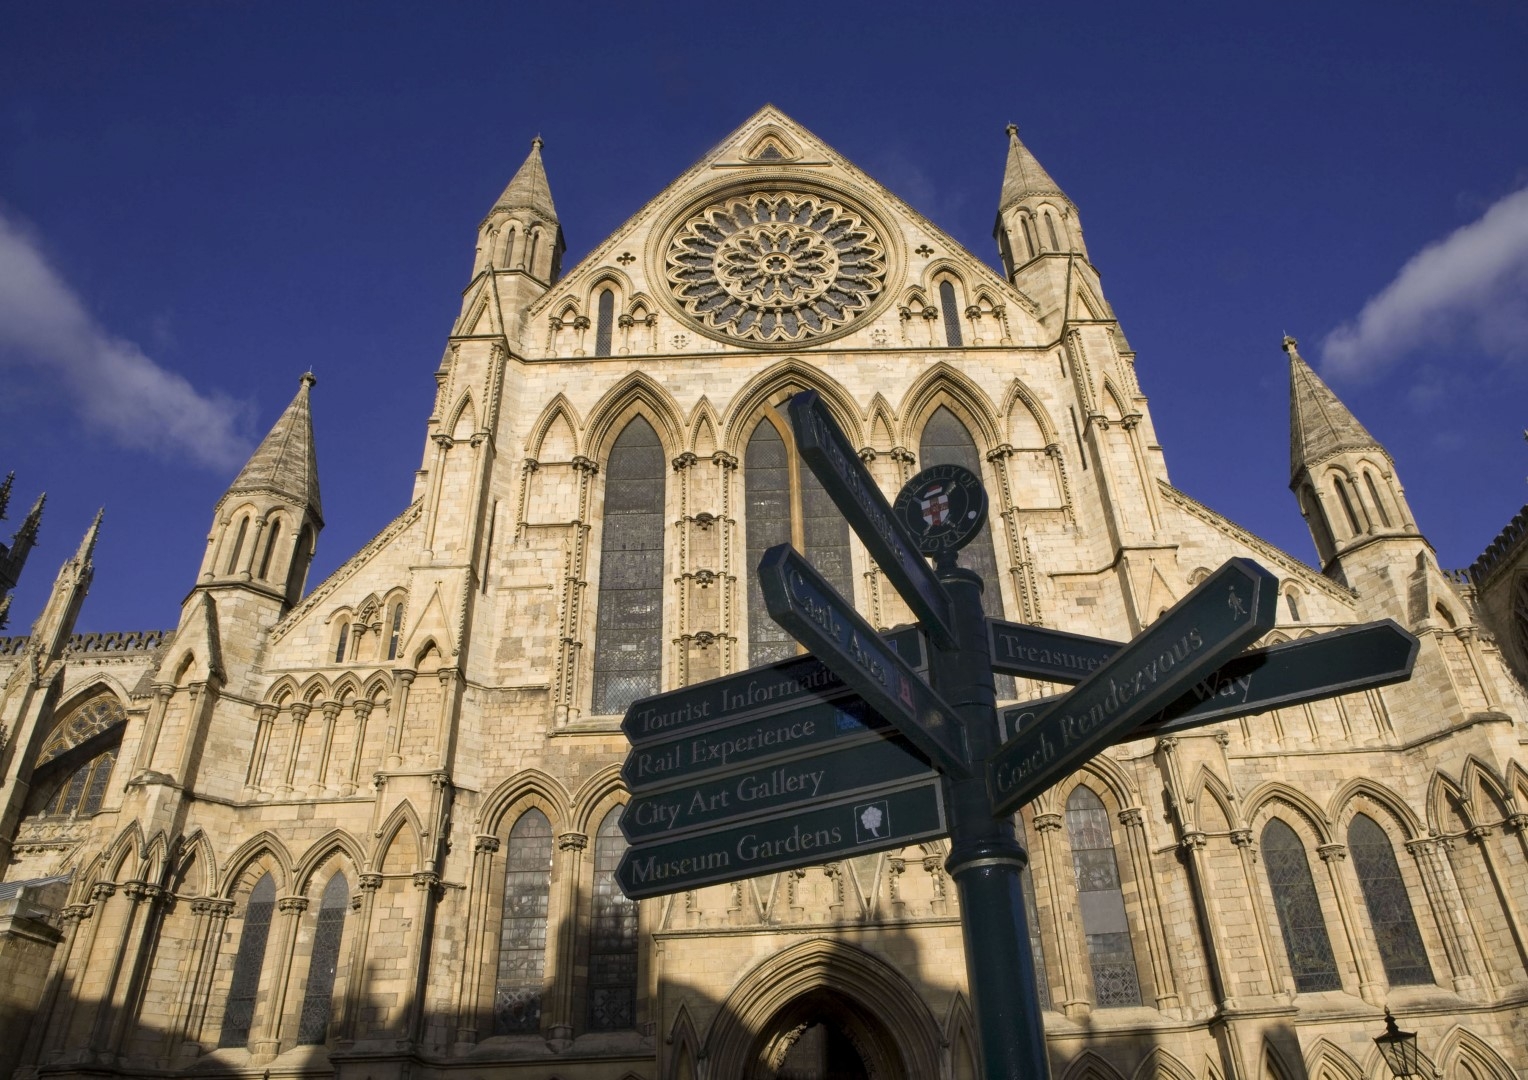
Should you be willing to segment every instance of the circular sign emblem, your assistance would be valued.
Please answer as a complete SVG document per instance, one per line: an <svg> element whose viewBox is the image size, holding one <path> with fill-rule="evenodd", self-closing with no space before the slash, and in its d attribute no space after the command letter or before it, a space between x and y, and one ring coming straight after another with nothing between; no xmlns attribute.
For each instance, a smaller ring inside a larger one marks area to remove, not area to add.
<svg viewBox="0 0 1528 1080"><path fill-rule="evenodd" d="M900 490L893 509L924 555L930 555L957 550L967 545L984 525L987 514L987 496L979 478L967 469L957 465L936 465L917 474Z"/></svg>

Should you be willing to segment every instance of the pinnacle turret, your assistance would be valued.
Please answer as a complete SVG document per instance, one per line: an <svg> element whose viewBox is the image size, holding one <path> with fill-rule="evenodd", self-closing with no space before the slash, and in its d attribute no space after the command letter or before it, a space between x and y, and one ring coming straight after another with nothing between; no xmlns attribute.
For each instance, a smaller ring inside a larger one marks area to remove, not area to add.
<svg viewBox="0 0 1528 1080"><path fill-rule="evenodd" d="M317 381L311 371L301 377L297 394L258 447L228 489L229 494L270 494L304 507L321 523L322 517L317 466L312 429L309 393Z"/></svg>
<svg viewBox="0 0 1528 1080"><path fill-rule="evenodd" d="M1305 471L1341 453L1352 451L1376 450L1383 454L1385 450L1300 355L1294 337L1284 336L1283 347L1290 360L1291 474L1292 483Z"/></svg>
<svg viewBox="0 0 1528 1080"><path fill-rule="evenodd" d="M538 136L532 140L530 153L494 204L492 210L512 210L527 209L554 223L558 220L541 155L542 139Z"/></svg>
<svg viewBox="0 0 1528 1080"><path fill-rule="evenodd" d="M35 546L40 528L40 522L47 495L42 492L38 497L20 526L13 535L9 545L0 542L0 598L4 598L17 584L30 551ZM0 485L0 518L4 517L14 482L13 472ZM0 627L4 627L4 615L0 612Z"/></svg>
<svg viewBox="0 0 1528 1080"><path fill-rule="evenodd" d="M999 213L1023 200L1040 196L1053 196L1070 201L1058 185L1019 138L1017 126L1009 123L1006 129L1009 139L1009 147L1002 189L999 202Z"/></svg>

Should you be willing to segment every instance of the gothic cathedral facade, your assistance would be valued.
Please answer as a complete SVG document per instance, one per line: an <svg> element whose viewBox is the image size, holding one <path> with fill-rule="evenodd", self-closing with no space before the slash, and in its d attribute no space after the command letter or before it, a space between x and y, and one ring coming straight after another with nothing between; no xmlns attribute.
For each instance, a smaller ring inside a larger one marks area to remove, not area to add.
<svg viewBox="0 0 1528 1080"><path fill-rule="evenodd" d="M413 498L378 535L312 588L306 574L323 521L309 410L311 376L214 509L204 559L173 631L75 635L98 519L27 635L0 639L0 965L0 1071L27 1077L178 1076L707 1080L774 1077L972 1078L978 1075L957 905L939 842L633 903L619 892L622 714L631 700L794 654L795 645L766 615L752 569L764 548L790 540L878 627L912 617L797 456L777 409L795 391L816 389L887 493L925 465L956 462L980 474L990 494L989 527L962 558L983 576L989 615L1120 640L1138 633L1227 557L1250 556L1281 578L1277 641L1390 617L1422 641L1411 682L1112 748L1017 815L1031 856L1027 892L1052 1071L1057 1080L1377 1080L1388 1075L1373 1042L1386 1007L1417 1033L1427 1068L1446 1080L1512 1080L1528 1071L1528 700L1479 620L1469 584L1440 569L1387 454L1285 339L1291 373L1292 489L1316 541L1320 571L1252 535L1172 486L1131 352L1089 259L1078 210L1010 127L992 269L788 116L766 106L569 270L539 142L480 225L470 281L438 369ZM1025 701L1058 688L1004 677L1000 697Z"/></svg>

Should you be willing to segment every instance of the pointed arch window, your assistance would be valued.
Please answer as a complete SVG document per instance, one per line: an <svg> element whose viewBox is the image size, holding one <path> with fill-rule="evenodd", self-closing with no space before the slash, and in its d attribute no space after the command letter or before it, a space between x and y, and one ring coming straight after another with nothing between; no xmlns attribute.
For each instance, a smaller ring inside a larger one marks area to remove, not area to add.
<svg viewBox="0 0 1528 1080"><path fill-rule="evenodd" d="M618 825L622 807L614 807L604 816L596 835L594 849L594 873L590 931L588 1020L591 1030L616 1030L634 1027L637 967L637 904L626 898L613 876L627 845Z"/></svg>
<svg viewBox="0 0 1528 1080"><path fill-rule="evenodd" d="M350 625L348 620L341 623L337 635L334 662L339 665L346 661L350 634Z"/></svg>
<svg viewBox="0 0 1528 1080"><path fill-rule="evenodd" d="M397 658L400 645L400 639L404 608L402 600L393 603L389 623L389 631L387 659L392 660Z"/></svg>
<svg viewBox="0 0 1528 1080"><path fill-rule="evenodd" d="M1044 216L1050 243L1053 250L1060 251L1061 247L1058 237L1056 226L1052 215L1048 210Z"/></svg>
<svg viewBox="0 0 1528 1080"><path fill-rule="evenodd" d="M294 602L300 594L304 584L309 562L314 551L314 543L315 535L311 527L305 525L302 529L295 545L288 573L287 584L287 601Z"/></svg>
<svg viewBox="0 0 1528 1080"><path fill-rule="evenodd" d="M944 322L947 347L960 347L963 343L960 320L961 315L953 282L946 277L938 283L938 294L940 299L941 315Z"/></svg>
<svg viewBox="0 0 1528 1080"><path fill-rule="evenodd" d="M1348 830L1348 844L1387 977L1391 985L1419 985L1433 982L1433 975L1391 842L1382 827L1367 815L1360 813L1353 818Z"/></svg>
<svg viewBox="0 0 1528 1080"><path fill-rule="evenodd" d="M1387 528L1391 527L1391 522L1388 513L1373 476L1369 470L1365 469L1363 473L1368 490L1382 525Z"/></svg>
<svg viewBox="0 0 1528 1080"><path fill-rule="evenodd" d="M271 875L266 872L255 885L246 904L243 927L233 968L232 977L220 1034L219 1047L246 1047L249 1038L275 903L275 884Z"/></svg>
<svg viewBox="0 0 1528 1080"><path fill-rule="evenodd" d="M661 665L665 458L659 437L647 420L638 415L627 424L612 447L607 464L593 678L592 711L596 714L623 713L633 700L659 692Z"/></svg>
<svg viewBox="0 0 1528 1080"><path fill-rule="evenodd" d="M325 887L318 912L297 1038L298 1045L322 1044L327 1041L328 1029L332 1014L332 999L346 914L350 900L348 883L343 873L335 873Z"/></svg>
<svg viewBox="0 0 1528 1080"><path fill-rule="evenodd" d="M1352 535L1358 535L1361 531L1359 521L1342 478L1338 476L1333 476L1333 485L1343 510Z"/></svg>
<svg viewBox="0 0 1528 1080"><path fill-rule="evenodd" d="M848 525L813 474L800 461L787 430L779 424L771 410L757 423L744 454L745 525L748 604L749 664L756 665L789 658L798 652L793 638L767 615L755 569L764 551L777 544L791 542L845 599L853 600Z"/></svg>
<svg viewBox="0 0 1528 1080"><path fill-rule="evenodd" d="M540 810L532 808L521 815L511 830L507 846L503 912L494 1010L496 1034L534 1033L539 1029L544 985L548 911L553 843L551 824Z"/></svg>
<svg viewBox="0 0 1528 1080"><path fill-rule="evenodd" d="M272 520L261 562L259 576L261 580L270 580L270 570L274 553L281 535L281 522L280 517Z"/></svg>
<svg viewBox="0 0 1528 1080"><path fill-rule="evenodd" d="M1141 1005L1138 974L1128 924L1108 813L1098 795L1084 784L1074 788L1067 802L1066 821L1073 862L1074 874L1094 985L1096 1005L1101 1008Z"/></svg>
<svg viewBox="0 0 1528 1080"><path fill-rule="evenodd" d="M614 292L607 288L601 291L597 299L597 308L595 346L594 356L607 357L611 355L614 320Z"/></svg>
<svg viewBox="0 0 1528 1080"><path fill-rule="evenodd" d="M920 468L949 464L958 465L981 477L983 472L976 444L965 426L948 407L939 406L925 425L920 439L919 456ZM988 617L1001 619L1004 615L994 540L994 522L989 513L988 524L960 554L960 564L977 572L983 580L982 607ZM1011 699L1016 693L1013 676L996 675L997 697Z"/></svg>
<svg viewBox="0 0 1528 1080"><path fill-rule="evenodd" d="M1023 231L1029 258L1033 259L1037 252L1037 245L1031 218L1028 215L1022 218Z"/></svg>
<svg viewBox="0 0 1528 1080"><path fill-rule="evenodd" d="M242 515L236 533L234 543L225 567L225 574L232 574L237 571L249 523L248 515Z"/></svg>
<svg viewBox="0 0 1528 1080"><path fill-rule="evenodd" d="M1290 826L1276 818L1269 821L1262 833L1262 853L1291 970L1298 992L1311 992L1341 989L1341 985L1325 921L1302 842Z"/></svg>

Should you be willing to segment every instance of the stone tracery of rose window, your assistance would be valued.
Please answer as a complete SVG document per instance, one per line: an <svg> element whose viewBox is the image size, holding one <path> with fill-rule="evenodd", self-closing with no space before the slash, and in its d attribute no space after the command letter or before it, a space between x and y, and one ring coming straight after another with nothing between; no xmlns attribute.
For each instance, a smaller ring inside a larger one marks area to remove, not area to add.
<svg viewBox="0 0 1528 1080"><path fill-rule="evenodd" d="M690 216L668 246L665 270L674 294L687 313L711 333L759 343L794 343L836 332L870 307L885 287L886 249L875 228L856 211L822 195L785 192L757 192L723 199Z"/></svg>

